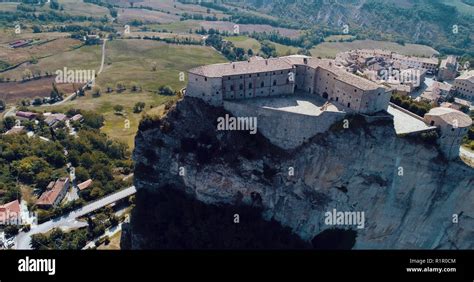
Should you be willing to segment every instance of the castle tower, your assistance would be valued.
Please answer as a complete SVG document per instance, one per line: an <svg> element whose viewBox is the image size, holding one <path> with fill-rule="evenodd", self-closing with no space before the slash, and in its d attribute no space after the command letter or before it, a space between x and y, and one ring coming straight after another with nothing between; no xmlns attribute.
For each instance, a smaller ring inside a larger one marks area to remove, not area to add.
<svg viewBox="0 0 474 282"><path fill-rule="evenodd" d="M467 133L472 123L472 119L467 115L460 111L454 109L442 107L438 107L430 110L424 117L426 123L432 126L438 127L440 131L440 135L438 142L447 159L451 160L456 159L459 155L459 149L462 139Z"/></svg>

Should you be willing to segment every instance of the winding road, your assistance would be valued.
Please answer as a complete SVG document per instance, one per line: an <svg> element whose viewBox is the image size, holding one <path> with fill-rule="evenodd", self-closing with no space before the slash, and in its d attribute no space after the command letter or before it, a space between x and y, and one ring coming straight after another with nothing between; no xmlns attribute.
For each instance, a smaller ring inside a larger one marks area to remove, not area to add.
<svg viewBox="0 0 474 282"><path fill-rule="evenodd" d="M101 208L132 195L136 193L135 185L127 188L98 200L78 209L73 211L66 215L43 223L36 226L32 226L30 232L21 232L15 237L16 245L16 249L27 250L31 250L31 236L35 234L44 233L54 228L64 227L69 228L78 228L87 225L87 223L77 221L78 218Z"/></svg>
<svg viewBox="0 0 474 282"><path fill-rule="evenodd" d="M101 64L96 76L97 76L103 71L105 62L106 48L105 49L106 45L107 39L103 39L102 49L102 53ZM77 93L72 93L62 100L52 105L61 105L71 100L75 97L76 97ZM89 80L82 88L83 91L88 85L89 85L93 83L93 80Z"/></svg>

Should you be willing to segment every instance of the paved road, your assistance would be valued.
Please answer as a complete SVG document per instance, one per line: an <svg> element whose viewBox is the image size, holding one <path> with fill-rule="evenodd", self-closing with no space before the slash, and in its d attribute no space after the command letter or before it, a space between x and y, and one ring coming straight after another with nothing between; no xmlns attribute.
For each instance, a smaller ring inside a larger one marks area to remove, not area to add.
<svg viewBox="0 0 474 282"><path fill-rule="evenodd" d="M132 195L136 193L136 188L132 186L103 198L87 205L59 218L56 218L36 226L32 227L30 231L26 233L22 231L16 238L16 249L20 249L25 250L31 249L30 242L31 244L31 236L40 233L44 233L54 228L62 227L66 227L71 228L76 226L80 223L76 220L78 218L117 201Z"/></svg>

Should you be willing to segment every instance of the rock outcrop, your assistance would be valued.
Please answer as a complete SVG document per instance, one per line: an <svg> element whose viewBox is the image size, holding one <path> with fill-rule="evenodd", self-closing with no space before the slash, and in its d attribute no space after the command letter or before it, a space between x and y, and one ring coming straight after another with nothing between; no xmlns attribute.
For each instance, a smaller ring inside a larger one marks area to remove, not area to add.
<svg viewBox="0 0 474 282"><path fill-rule="evenodd" d="M345 226L357 232L354 249L474 249L474 170L460 161L447 161L436 146L411 138L396 136L391 122L367 122L359 116L351 117L348 130L336 124L327 132L316 136L295 150L283 150L273 145L260 134L253 135L236 131L216 131L216 119L228 113L220 108L215 108L193 98L186 98L177 103L162 120L144 119L136 136L134 158L136 164L135 175L135 185L138 189L157 190L165 186L181 190L207 204L247 205L261 207L263 218L275 220L291 230L305 241L309 241L325 230L336 227L325 224L325 213L334 209L341 211L359 211L365 213L365 226L361 230L354 226ZM132 248L143 244L141 238L132 215L130 228Z"/></svg>

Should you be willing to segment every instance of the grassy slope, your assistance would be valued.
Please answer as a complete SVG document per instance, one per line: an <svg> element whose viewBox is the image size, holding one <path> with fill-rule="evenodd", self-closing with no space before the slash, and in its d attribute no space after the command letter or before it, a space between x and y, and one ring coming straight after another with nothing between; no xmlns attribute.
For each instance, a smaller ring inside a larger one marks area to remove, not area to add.
<svg viewBox="0 0 474 282"><path fill-rule="evenodd" d="M146 102L145 112L156 114L162 114L163 106L167 101L176 100L176 96L166 96L155 94L160 85L169 85L176 89L180 89L186 85L186 81L179 81L179 73L200 65L222 62L226 60L211 48L198 46L171 45L155 41L139 40L117 40L107 43L106 60L109 64L105 67L103 73L97 78L97 85L104 89L107 84L114 86L119 81L128 85L133 81L143 86L143 91L136 93L128 91L119 94L115 92L108 94L104 93L100 98L92 98L90 93L64 105L44 108L44 110L66 110L70 108L76 108L97 111L105 116L105 125L102 129L104 133L127 144L133 149L134 143L134 137L142 114L133 114L133 107L136 102ZM116 105L121 105L125 108L123 114L116 114L113 108ZM157 70L153 72L151 66L154 61L157 66ZM126 119L130 122L130 128L125 128Z"/></svg>
<svg viewBox="0 0 474 282"><path fill-rule="evenodd" d="M311 50L312 55L316 57L326 57L333 58L338 53L343 51L347 51L353 49L385 49L394 51L403 54L409 55L426 56L430 56L438 52L430 47L421 45L413 44L406 44L405 46L395 43L382 41L364 40L357 40L352 42L325 42L318 45Z"/></svg>

